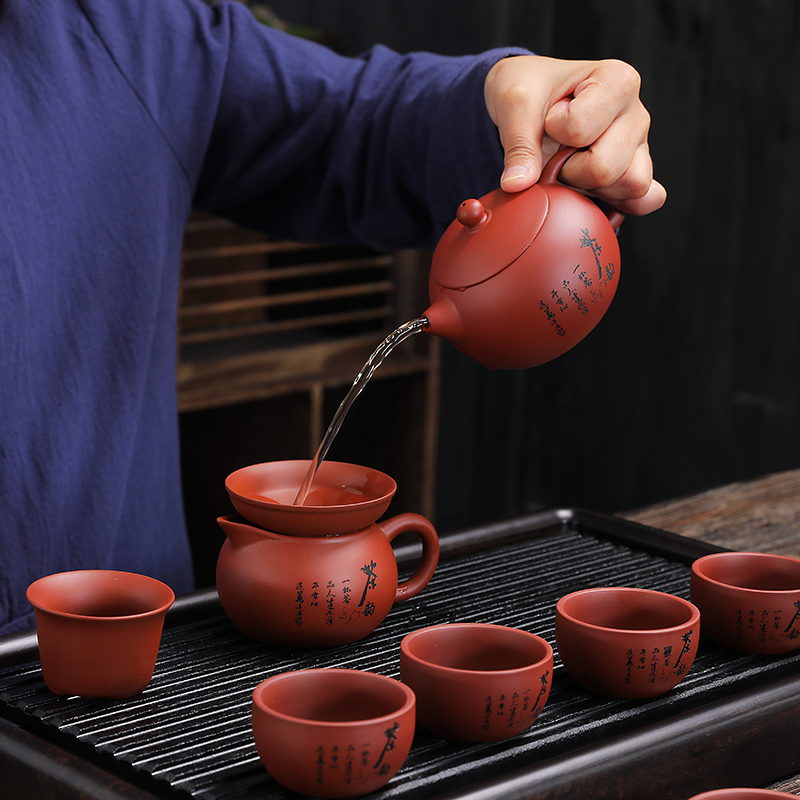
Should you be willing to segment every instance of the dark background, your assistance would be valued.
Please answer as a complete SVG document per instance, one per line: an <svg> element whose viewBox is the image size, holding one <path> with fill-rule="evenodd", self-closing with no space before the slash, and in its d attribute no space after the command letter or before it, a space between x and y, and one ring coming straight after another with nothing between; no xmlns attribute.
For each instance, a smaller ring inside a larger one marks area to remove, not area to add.
<svg viewBox="0 0 800 800"><path fill-rule="evenodd" d="M653 0L454 2L439 0L276 0L268 5L285 20L334 33L338 50L355 55L378 41L401 51L424 49L459 55L505 45L524 46L544 55L579 59L620 58L633 64L643 76L642 97L653 118L650 141L657 176L670 192L665 209L645 218L628 218L621 230L621 283L613 306L598 328L573 351L543 367L519 372L489 372L444 345L436 524L442 531L518 514L543 506L580 506L618 512L737 480L800 466L800 313L800 244L797 188L800 175L800 4L783 0L732 3L725 0Z"/></svg>

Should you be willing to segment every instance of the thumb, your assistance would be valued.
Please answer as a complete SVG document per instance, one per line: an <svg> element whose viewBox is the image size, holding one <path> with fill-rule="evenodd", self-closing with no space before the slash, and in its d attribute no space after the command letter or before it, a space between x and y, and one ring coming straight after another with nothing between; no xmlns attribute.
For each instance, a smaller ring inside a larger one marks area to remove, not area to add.
<svg viewBox="0 0 800 800"><path fill-rule="evenodd" d="M531 118L525 114L505 114L501 111L498 115L497 126L504 152L504 167L500 182L501 188L508 192L518 192L536 183L541 172L542 164L542 135L531 122Z"/></svg>
<svg viewBox="0 0 800 800"><path fill-rule="evenodd" d="M534 184L539 178L543 162L542 149L544 130L544 117L547 105L541 96L541 88L538 84L532 87L519 78L519 71L524 68L523 73L527 74L528 70L523 57L503 59L494 66L487 77L485 88L487 110L496 126L504 153L504 167L500 183L502 189L509 192L518 192Z"/></svg>
<svg viewBox="0 0 800 800"><path fill-rule="evenodd" d="M527 188L537 182L541 169L541 155L532 145L530 137L528 136L504 145L505 154L503 171L500 182L501 188L508 192L517 192Z"/></svg>

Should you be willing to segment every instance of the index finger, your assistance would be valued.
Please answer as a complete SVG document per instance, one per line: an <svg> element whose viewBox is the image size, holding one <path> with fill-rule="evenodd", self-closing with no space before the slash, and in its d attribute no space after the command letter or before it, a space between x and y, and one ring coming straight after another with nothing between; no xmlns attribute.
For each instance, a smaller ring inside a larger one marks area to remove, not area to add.
<svg viewBox="0 0 800 800"><path fill-rule="evenodd" d="M572 90L567 103L561 102L553 104L545 119L546 133L563 144L578 147L587 147L593 143L622 115L643 106L639 99L641 79L637 71L625 62L613 60L597 62L589 72Z"/></svg>

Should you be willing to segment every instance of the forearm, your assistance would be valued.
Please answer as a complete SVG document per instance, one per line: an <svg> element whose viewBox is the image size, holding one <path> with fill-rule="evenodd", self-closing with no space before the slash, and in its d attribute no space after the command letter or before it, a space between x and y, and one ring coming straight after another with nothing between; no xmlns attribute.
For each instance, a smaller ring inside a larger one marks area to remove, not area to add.
<svg viewBox="0 0 800 800"><path fill-rule="evenodd" d="M270 63L270 73L264 76L262 93L255 92L249 109L241 103L242 67L233 63L234 80L226 85L235 98L235 111L228 112L228 99L222 96L220 113L198 193L198 205L279 236L301 240L358 241L386 249L415 245L432 246L462 200L496 188L502 168L502 148L483 100L485 78L492 65L510 51L495 51L474 57L450 58L424 53L401 55L379 46L360 59L343 59L311 44L269 34L264 63Z"/></svg>

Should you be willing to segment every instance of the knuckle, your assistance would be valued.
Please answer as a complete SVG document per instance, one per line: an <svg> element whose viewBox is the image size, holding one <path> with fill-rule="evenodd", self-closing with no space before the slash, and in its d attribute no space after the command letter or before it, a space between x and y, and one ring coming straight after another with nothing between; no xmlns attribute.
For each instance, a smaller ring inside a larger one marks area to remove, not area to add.
<svg viewBox="0 0 800 800"><path fill-rule="evenodd" d="M587 161L586 165L585 180L593 188L598 189L607 188L616 182L620 177L619 172L612 162L605 158L596 155Z"/></svg>
<svg viewBox="0 0 800 800"><path fill-rule="evenodd" d="M608 59L603 62L613 79L613 83L617 85L626 93L632 95L638 95L641 88L641 77L638 71L632 66L626 62L616 59Z"/></svg>
<svg viewBox="0 0 800 800"><path fill-rule="evenodd" d="M515 82L505 86L500 90L498 100L508 107L517 110L525 109L530 103L530 94L526 87Z"/></svg>
<svg viewBox="0 0 800 800"><path fill-rule="evenodd" d="M613 185L614 194L623 199L634 199L644 197L649 192L653 182L653 166L648 153L646 147L640 147L633 160Z"/></svg>
<svg viewBox="0 0 800 800"><path fill-rule="evenodd" d="M627 198L640 198L647 194L653 180L647 175L645 175L640 172L634 173L626 173L620 181L622 192Z"/></svg>
<svg viewBox="0 0 800 800"><path fill-rule="evenodd" d="M526 163L537 159L537 153L528 140L524 140L520 138L515 138L508 142L504 142L505 164L509 165L513 163Z"/></svg>
<svg viewBox="0 0 800 800"><path fill-rule="evenodd" d="M580 148L587 147L593 143L597 137L597 131L595 130L594 121L588 118L584 115L574 114L565 123L562 136L562 143L568 145Z"/></svg>

